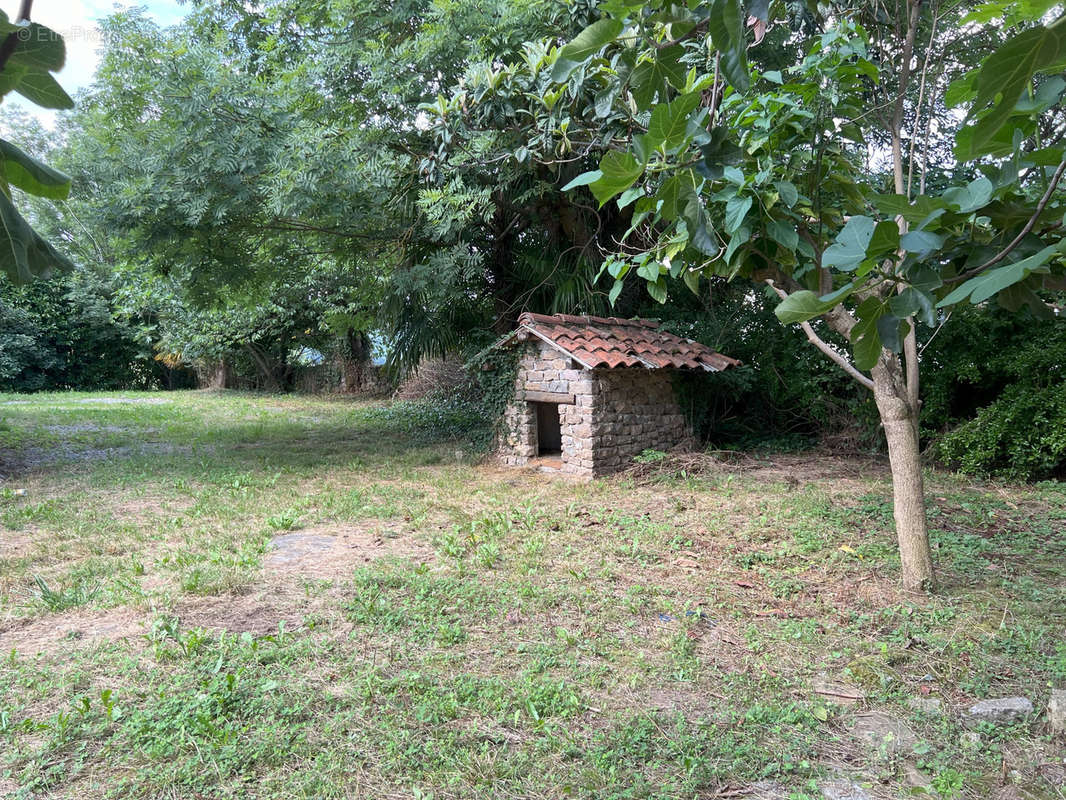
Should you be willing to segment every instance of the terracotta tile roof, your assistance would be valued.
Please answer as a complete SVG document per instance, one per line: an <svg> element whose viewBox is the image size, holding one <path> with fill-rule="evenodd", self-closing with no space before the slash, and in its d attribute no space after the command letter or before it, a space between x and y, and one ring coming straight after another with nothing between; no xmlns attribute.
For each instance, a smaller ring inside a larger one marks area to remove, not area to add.
<svg viewBox="0 0 1066 800"><path fill-rule="evenodd" d="M610 318L587 316L537 314L526 312L519 317L519 334L525 331L546 341L565 352L588 368L611 367L684 368L718 371L741 364L737 360L721 354L701 344L658 330L659 322L655 320Z"/></svg>

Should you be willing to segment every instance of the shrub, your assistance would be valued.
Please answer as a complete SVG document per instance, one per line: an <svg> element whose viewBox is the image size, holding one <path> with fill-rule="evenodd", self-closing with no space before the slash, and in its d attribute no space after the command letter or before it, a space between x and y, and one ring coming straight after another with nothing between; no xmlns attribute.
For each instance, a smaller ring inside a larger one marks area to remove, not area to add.
<svg viewBox="0 0 1066 800"><path fill-rule="evenodd" d="M78 269L73 272L35 281L26 286L15 286L0 277L0 390L25 392L46 389L70 389L93 390L148 388L158 385L162 369L155 361L138 322L124 318L117 310L111 281L88 269Z"/></svg>
<svg viewBox="0 0 1066 800"><path fill-rule="evenodd" d="M1011 313L994 306L957 308L950 323L929 345L923 355L923 383L922 434L933 455L950 466L971 474L1030 480L1063 475L1066 468L1066 327L1060 319L1032 320L1027 312Z"/></svg>
<svg viewBox="0 0 1066 800"><path fill-rule="evenodd" d="M782 326L772 311L779 301L762 286L714 283L704 297L677 292L670 305L640 307L639 315L662 318L662 329L702 343L743 362L743 366L718 373L679 372L675 381L679 401L697 438L716 447L795 449L811 446L820 439L851 431L850 439L861 446L880 446L881 438L871 397L808 342L798 328ZM821 332L834 342L834 333L826 330Z"/></svg>
<svg viewBox="0 0 1066 800"><path fill-rule="evenodd" d="M1018 384L1005 389L996 401L981 409L973 419L963 423L941 437L934 446L934 452L943 461L965 472L1024 480L1035 480L1066 475L1066 386L1062 385L1040 388L1025 384Z"/></svg>

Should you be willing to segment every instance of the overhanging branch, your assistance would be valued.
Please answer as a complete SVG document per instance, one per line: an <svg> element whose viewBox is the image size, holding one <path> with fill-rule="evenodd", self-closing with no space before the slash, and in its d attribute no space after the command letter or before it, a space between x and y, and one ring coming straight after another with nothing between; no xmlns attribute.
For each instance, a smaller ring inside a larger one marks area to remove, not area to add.
<svg viewBox="0 0 1066 800"><path fill-rule="evenodd" d="M812 344L835 363L856 381L868 389L873 390L874 386L872 379L861 372L847 359L841 354L835 350L816 333L809 322L801 322L800 326L808 340ZM783 301L788 295L785 291L776 286L772 280L767 278L766 282Z"/></svg>

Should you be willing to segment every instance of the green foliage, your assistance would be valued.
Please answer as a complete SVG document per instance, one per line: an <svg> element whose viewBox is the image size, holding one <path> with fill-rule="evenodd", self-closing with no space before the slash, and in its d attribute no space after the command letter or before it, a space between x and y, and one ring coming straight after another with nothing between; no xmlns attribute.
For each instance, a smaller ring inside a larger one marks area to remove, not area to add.
<svg viewBox="0 0 1066 800"><path fill-rule="evenodd" d="M935 450L937 456L948 464L974 474L998 476L1016 480L1036 480L1066 477L1066 384L1061 382L1051 388L1040 388L1025 384L1008 387L994 402L978 411L975 418L965 422L942 436L937 442Z"/></svg>
<svg viewBox="0 0 1066 800"><path fill-rule="evenodd" d="M781 326L773 314L777 298L739 284L728 284L718 279L697 296L677 296L669 305L641 311L662 317L664 329L695 340L740 360L743 366L718 373L680 373L674 382L684 412L699 440L716 447L769 447L789 449L809 447L820 438L845 433L861 442L863 447L873 447L878 435L871 402L842 373L809 346L802 334ZM837 342L833 333L816 323L825 337Z"/></svg>
<svg viewBox="0 0 1066 800"><path fill-rule="evenodd" d="M54 199L63 199L70 193L70 180L66 175L42 163L10 142L0 138L0 266L10 281L21 284L54 271L70 269L72 264L32 228L13 203L12 188L29 194ZM5 12L0 12L0 99L13 90L38 106L54 109L70 109L74 103L51 75L63 68L66 58L65 44L62 37L40 24L27 21L11 22Z"/></svg>
<svg viewBox="0 0 1066 800"><path fill-rule="evenodd" d="M40 602L50 611L58 612L88 604L98 595L100 590L98 586L89 584L86 580L82 579L75 580L72 584L58 589L51 587L41 576L34 576L34 582L38 590Z"/></svg>
<svg viewBox="0 0 1066 800"><path fill-rule="evenodd" d="M472 378L471 395L479 407L481 418L487 423L486 436L481 443L486 448L492 445L496 435L500 432L506 407L514 399L515 383L518 373L519 349L511 347L499 347L473 352L476 344L486 344L485 339L474 339L469 346L467 368Z"/></svg>
<svg viewBox="0 0 1066 800"><path fill-rule="evenodd" d="M979 117L971 135L960 146L960 156L968 159L990 152L989 142L1004 128L1026 90L1030 88L1034 75L1061 69L1066 62L1066 17L1062 17L1047 25L1036 25L1009 39L984 60L980 68L968 81L973 87L973 97L969 117Z"/></svg>
<svg viewBox="0 0 1066 800"><path fill-rule="evenodd" d="M0 305L0 384L9 390L30 391L46 387L50 382L48 376L59 364L58 356L37 333L34 315L25 309L5 304Z"/></svg>
<svg viewBox="0 0 1066 800"><path fill-rule="evenodd" d="M632 207L632 222L607 261L615 299L627 274L635 271L658 303L667 299L666 276L681 278L693 290L702 276L773 278L788 295L780 315L791 323L827 314L837 330L848 330L856 367L868 371L883 361L889 368L918 323L932 329L938 322L935 309L996 298L1005 307L1045 308L1037 292L1059 289L1063 247L1054 224L1063 211L1054 193L1038 206L1034 202L1061 157L1061 149L1045 149L1031 125L1014 136L1010 163L965 167L949 164L950 182L920 195L901 183L903 170L915 171L900 158L894 179L870 162L869 140L891 141L902 154L903 119L864 113L874 96L902 110L914 87L894 84L891 61L907 51L900 32L913 23L918 42L927 40L931 55L954 46L955 33L927 31L929 20L900 7L894 29L886 12L842 14L822 8L824 29L804 42L804 52L793 63L749 74L744 13L736 0L683 9L648 4L604 3L604 17L583 34L591 45L562 50L584 58L583 69L556 70L542 87L531 128L557 127L563 138L537 151L547 161L563 155L579 132L599 146L597 167L565 185L572 194L590 190L602 208L615 196L620 208ZM940 114L936 136L982 139L1003 131L1021 94L1018 117L1031 121L1052 113L1064 86L1050 79L1030 88L1030 78L1056 63L1060 22L1043 25L1041 13L1029 8L1012 17L1024 30L1004 31L982 18L981 44L990 55L984 67L959 79L977 83L972 95L956 90L953 101L970 103L977 127L958 126ZM534 82L547 68L528 59L512 69L514 78ZM760 46L762 20L785 10L761 3L749 20ZM597 89L580 114L559 102L559 91L578 98ZM1014 60L1007 93L998 96L996 69ZM652 63L660 78L651 92L645 89ZM709 58L701 54L703 26L710 32ZM1035 55L1023 45L1035 36L1040 44ZM964 8L948 12L961 22Z"/></svg>
<svg viewBox="0 0 1066 800"><path fill-rule="evenodd" d="M114 291L114 281L89 270L79 269L47 281L36 281L26 286L14 286L0 278L0 389L7 391L36 391L44 389L101 389L146 388L174 384L174 375L156 359L146 341L142 320L127 318Z"/></svg>
<svg viewBox="0 0 1066 800"><path fill-rule="evenodd" d="M252 9L233 4L199 8L182 23L163 31L138 12L119 12L102 23L107 42L97 76L70 122L62 159L78 184L94 187L57 226L66 231L88 225L101 250L117 262L168 276L186 318L165 330L168 353L254 349L268 367L253 370L266 389L289 384L285 342L327 328L344 339L343 318L352 332L385 334L392 365L409 370L425 355L457 349L460 337L493 324L500 310L512 318L529 304L542 309L557 301L570 311L589 298L595 266L571 245L572 224L593 232L598 225L584 209L562 199L540 166L512 157L486 171L477 156L495 144L496 134L479 135L469 155L453 160L432 145L425 107L437 107L440 93L490 63L522 54L522 41L581 31L588 12L551 3L372 4L355 9L279 1ZM494 121L468 119L456 107L443 107L448 124L483 126ZM285 321L268 317L319 316L319 321L275 335ZM568 230L549 230L545 222L567 217ZM354 33L339 40L333 34L343 28ZM290 35L296 19L303 35Z"/></svg>
<svg viewBox="0 0 1066 800"><path fill-rule="evenodd" d="M665 452L653 449L646 449L632 458L633 462L639 464L649 464L661 462L667 458L667 454Z"/></svg>
<svg viewBox="0 0 1066 800"><path fill-rule="evenodd" d="M1066 361L1066 331L1058 320L1028 320L1023 312L1014 315L1002 309L965 307L955 310L954 319L925 347L923 365L926 398L922 411L923 438L930 442L934 454L956 468L972 473L1030 480L1061 474L1064 463L1059 432L1064 381L1062 366Z"/></svg>
<svg viewBox="0 0 1066 800"><path fill-rule="evenodd" d="M462 397L432 397L423 400L413 401L400 401L368 411L364 415L365 421L377 425L385 425L390 429L411 437L413 441L424 442L461 439L475 433L478 441L484 441L484 430L492 427L483 409L478 403Z"/></svg>

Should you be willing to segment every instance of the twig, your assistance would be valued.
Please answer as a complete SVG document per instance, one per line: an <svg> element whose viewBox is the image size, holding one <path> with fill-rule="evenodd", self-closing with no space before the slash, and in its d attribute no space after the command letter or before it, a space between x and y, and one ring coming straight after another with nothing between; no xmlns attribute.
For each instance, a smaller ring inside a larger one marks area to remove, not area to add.
<svg viewBox="0 0 1066 800"><path fill-rule="evenodd" d="M808 322L803 322L799 324L810 342L859 383L872 391L874 387L872 379L861 372L841 354L833 349L829 344L819 337ZM770 278L765 281L783 300L789 296L785 291L777 287Z"/></svg>
<svg viewBox="0 0 1066 800"><path fill-rule="evenodd" d="M819 695L826 696L837 697L855 700L862 700L867 697L863 694L857 694L818 689L814 692Z"/></svg>
<svg viewBox="0 0 1066 800"><path fill-rule="evenodd" d="M945 315L943 319L935 331L926 341L919 350L919 356L923 353L951 317L951 312Z"/></svg>
<svg viewBox="0 0 1066 800"><path fill-rule="evenodd" d="M918 98L915 111L915 120L910 142L908 160L908 169L906 185L906 198L910 201L914 166L914 160L915 144L917 140L917 133L921 120L921 112L925 95L926 81L930 57L933 47L939 19L938 15L939 9L939 3L934 5L930 35L922 67Z"/></svg>
<svg viewBox="0 0 1066 800"><path fill-rule="evenodd" d="M1066 170L1066 161L1062 161L1053 176L1050 184L1039 202L1033 214L1021 231L1003 250L980 266L966 271L955 277L945 280L945 283L954 283L981 272L997 264L1013 251L1032 230L1037 220L1047 205L1063 174Z"/></svg>
<svg viewBox="0 0 1066 800"><path fill-rule="evenodd" d="M695 25L693 28L681 36L664 42L656 43L653 46L657 49L665 49L678 44L695 35L708 25L708 20L703 20Z"/></svg>

